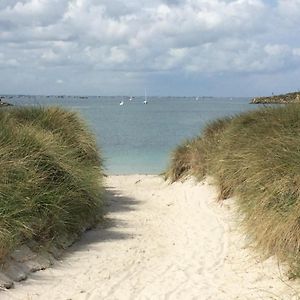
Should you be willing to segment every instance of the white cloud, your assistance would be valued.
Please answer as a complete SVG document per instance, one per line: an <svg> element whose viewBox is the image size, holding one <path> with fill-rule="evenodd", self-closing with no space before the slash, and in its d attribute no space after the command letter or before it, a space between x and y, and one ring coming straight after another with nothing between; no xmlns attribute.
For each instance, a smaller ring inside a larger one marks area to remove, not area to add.
<svg viewBox="0 0 300 300"><path fill-rule="evenodd" d="M8 22L18 27L23 26L45 26L50 25L57 21L61 18L64 11L67 5L68 1L66 0L32 0L28 1L11 1L11 4L8 4L0 10L0 20Z"/></svg>
<svg viewBox="0 0 300 300"><path fill-rule="evenodd" d="M87 72L103 70L113 72L173 72L200 74L210 74L222 72L237 73L258 73L280 71L298 67L300 43L295 37L299 34L299 27L292 25L300 25L300 0L279 0L276 6L261 0L155 0L140 1L134 0L125 2L120 0L38 0L8 1L2 0L0 6L0 64L23 68L55 68L60 67L62 72L75 71L79 69Z"/></svg>
<svg viewBox="0 0 300 300"><path fill-rule="evenodd" d="M282 45L274 44L273 45L267 44L264 48L265 52L269 55L272 56L280 56L289 55L290 53L290 47L286 45Z"/></svg>

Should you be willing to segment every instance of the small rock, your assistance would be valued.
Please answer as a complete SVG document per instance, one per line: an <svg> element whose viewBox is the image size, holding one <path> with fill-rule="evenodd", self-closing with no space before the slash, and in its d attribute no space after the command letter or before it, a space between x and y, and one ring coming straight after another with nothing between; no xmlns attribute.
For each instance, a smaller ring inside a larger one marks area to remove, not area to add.
<svg viewBox="0 0 300 300"><path fill-rule="evenodd" d="M23 280L27 279L27 275L22 265L12 260L8 260L7 263L6 261L2 267L4 274L14 281L19 282Z"/></svg>
<svg viewBox="0 0 300 300"><path fill-rule="evenodd" d="M19 249L15 250L10 256L12 259L16 261L21 263L28 260L35 258L37 255L37 254L32 252L28 246L24 245L22 245Z"/></svg>
<svg viewBox="0 0 300 300"><path fill-rule="evenodd" d="M24 265L24 269L25 267L28 271L29 272L33 273L34 272L44 269L42 265L36 260L30 260L23 263Z"/></svg>
<svg viewBox="0 0 300 300"><path fill-rule="evenodd" d="M2 273L0 273L0 290L1 288L4 289L9 289L13 287L14 285L13 281L5 275Z"/></svg>
<svg viewBox="0 0 300 300"><path fill-rule="evenodd" d="M62 255L63 253L63 249L53 246L50 248L49 249L49 253L52 254L55 259L59 259Z"/></svg>
<svg viewBox="0 0 300 300"><path fill-rule="evenodd" d="M31 250L28 246L24 245L23 244L20 248L12 252L12 254L10 255L12 259L16 261L21 263L34 258L38 255L37 254L31 251Z"/></svg>
<svg viewBox="0 0 300 300"><path fill-rule="evenodd" d="M45 256L47 255L45 254L39 254L35 260L41 265L42 269L43 270L47 268L48 268L53 265L54 261L53 257L52 260L50 255Z"/></svg>

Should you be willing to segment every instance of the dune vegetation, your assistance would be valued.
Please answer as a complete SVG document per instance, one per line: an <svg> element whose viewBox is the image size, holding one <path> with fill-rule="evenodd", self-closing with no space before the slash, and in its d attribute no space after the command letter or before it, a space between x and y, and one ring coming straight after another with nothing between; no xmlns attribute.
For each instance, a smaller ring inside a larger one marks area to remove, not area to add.
<svg viewBox="0 0 300 300"><path fill-rule="evenodd" d="M276 107L266 107L229 118L218 120L208 124L201 135L185 142L174 150L166 176L172 181L180 180L192 175L200 180L208 175L213 177L219 191L219 199L225 199L235 195L236 202L242 217L242 225L255 246L267 255L276 255L280 260L288 263L290 267L292 276L300 277L300 105L292 104L286 106Z"/></svg>
<svg viewBox="0 0 300 300"><path fill-rule="evenodd" d="M31 107L31 108L10 107L0 109L0 259L22 244L32 240L38 245L52 245L59 246L67 239L82 232L86 228L92 226L101 219L102 211L102 175L102 162L97 149L94 138L77 114L58 108Z"/></svg>

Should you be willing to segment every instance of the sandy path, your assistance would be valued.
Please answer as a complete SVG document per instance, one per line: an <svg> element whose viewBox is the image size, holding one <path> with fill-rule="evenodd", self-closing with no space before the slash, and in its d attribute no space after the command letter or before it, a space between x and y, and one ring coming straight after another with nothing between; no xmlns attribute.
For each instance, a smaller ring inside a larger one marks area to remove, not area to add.
<svg viewBox="0 0 300 300"><path fill-rule="evenodd" d="M296 282L288 282L274 259L269 259L263 263L253 256L253 252L246 248L244 238L236 230L233 203L228 201L221 206L214 201L215 195L214 189L206 183L197 185L190 181L168 185L158 176L133 176L112 176L107 179L107 186L109 190L109 199L107 221L104 227L87 232L80 242L76 243L54 267L31 275L27 281L17 284L15 289L0 294L0 299L83 299L87 300L106 299L256 299L296 299L296 289L300 290Z"/></svg>

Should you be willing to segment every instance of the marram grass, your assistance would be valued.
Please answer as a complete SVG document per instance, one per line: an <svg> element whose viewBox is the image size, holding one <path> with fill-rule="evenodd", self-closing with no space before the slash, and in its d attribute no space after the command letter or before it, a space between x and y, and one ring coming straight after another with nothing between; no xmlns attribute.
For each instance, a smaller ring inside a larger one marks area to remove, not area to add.
<svg viewBox="0 0 300 300"><path fill-rule="evenodd" d="M80 233L83 229L96 223L102 217L102 161L98 153L94 138L77 114L58 108L44 108L40 107L26 108L14 108L0 109L0 259L4 257L23 242L35 240L38 244L51 243L58 244L69 237Z"/></svg>
<svg viewBox="0 0 300 300"><path fill-rule="evenodd" d="M200 179L207 175L213 176L218 187L220 200L236 195L236 201L243 218L243 227L258 248L268 255L276 255L280 260L289 263L294 276L300 276L300 105L292 104L282 107L271 107L245 113L234 117L216 121L208 125L200 137L187 141L173 152L169 168L165 174L173 181L192 175Z"/></svg>

